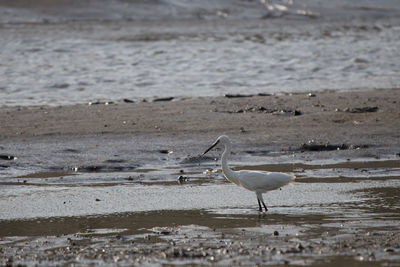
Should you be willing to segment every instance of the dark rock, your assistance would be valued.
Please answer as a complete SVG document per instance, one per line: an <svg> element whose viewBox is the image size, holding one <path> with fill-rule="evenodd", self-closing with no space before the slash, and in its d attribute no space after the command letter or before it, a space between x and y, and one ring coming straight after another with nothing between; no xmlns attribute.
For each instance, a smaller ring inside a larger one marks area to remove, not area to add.
<svg viewBox="0 0 400 267"><path fill-rule="evenodd" d="M250 95L238 94L225 94L225 97L230 98L241 98L248 97L252 97L255 95L249 94Z"/></svg>
<svg viewBox="0 0 400 267"><path fill-rule="evenodd" d="M135 103L135 101L130 99L125 99L127 98L123 99L123 102L128 103Z"/></svg>
<svg viewBox="0 0 400 267"><path fill-rule="evenodd" d="M343 143L344 144L331 144L327 143L323 144L318 144L313 141L310 141L307 143L302 144L299 150L304 152L305 151L330 151L339 150L356 149L367 148L370 146L366 145L355 145L351 144L351 145Z"/></svg>
<svg viewBox="0 0 400 267"><path fill-rule="evenodd" d="M159 98L153 99L153 102L164 102L171 101L175 98L173 97L167 97L163 98Z"/></svg>
<svg viewBox="0 0 400 267"><path fill-rule="evenodd" d="M10 155L0 155L0 159L3 160L16 160L17 158L17 157Z"/></svg>
<svg viewBox="0 0 400 267"><path fill-rule="evenodd" d="M279 236L279 232L278 231L274 231L273 235L275 236Z"/></svg>
<svg viewBox="0 0 400 267"><path fill-rule="evenodd" d="M165 229L161 231L160 230L160 234L165 235L170 235L171 233L171 231Z"/></svg>
<svg viewBox="0 0 400 267"><path fill-rule="evenodd" d="M300 243L298 244L297 244L296 248L301 251L304 250L304 246Z"/></svg>
<svg viewBox="0 0 400 267"><path fill-rule="evenodd" d="M180 184L188 181L190 179L188 177L184 176L182 176L182 175L178 177L178 183Z"/></svg>
<svg viewBox="0 0 400 267"><path fill-rule="evenodd" d="M327 151L340 150L344 150L349 148L350 147L346 144L330 145L332 144L322 144L308 143L306 144L302 144L300 150L303 151Z"/></svg>
<svg viewBox="0 0 400 267"><path fill-rule="evenodd" d="M293 112L294 116L297 116L302 115L301 111L298 110L294 110Z"/></svg>
<svg viewBox="0 0 400 267"><path fill-rule="evenodd" d="M347 108L344 110L345 112L354 113L365 113L376 112L378 111L378 107L374 106L376 107L367 107L357 108L353 108L351 109Z"/></svg>
<svg viewBox="0 0 400 267"><path fill-rule="evenodd" d="M258 93L257 96L271 96L271 94L267 93Z"/></svg>
<svg viewBox="0 0 400 267"><path fill-rule="evenodd" d="M159 150L160 153L165 154L169 154L173 153L173 151L171 150L164 149L166 150Z"/></svg>

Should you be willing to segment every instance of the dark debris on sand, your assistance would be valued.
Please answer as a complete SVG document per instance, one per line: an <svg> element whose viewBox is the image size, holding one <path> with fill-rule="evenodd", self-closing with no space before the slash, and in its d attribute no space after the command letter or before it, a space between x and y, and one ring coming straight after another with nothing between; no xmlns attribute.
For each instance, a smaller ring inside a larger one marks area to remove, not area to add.
<svg viewBox="0 0 400 267"><path fill-rule="evenodd" d="M314 151L328 151L341 150L356 149L367 148L370 146L366 145L358 145L342 143L340 144L318 143L317 143L313 140L312 140L307 143L302 143L298 150L302 152L309 151L313 152Z"/></svg>
<svg viewBox="0 0 400 267"><path fill-rule="evenodd" d="M214 110L215 112L228 113L234 113L238 114L243 113L261 113L277 115L292 115L297 116L302 115L302 111L295 109L288 109L284 108L280 109L273 108L269 108L262 106L251 106L253 107L249 107L241 108L236 110L232 110L224 111Z"/></svg>

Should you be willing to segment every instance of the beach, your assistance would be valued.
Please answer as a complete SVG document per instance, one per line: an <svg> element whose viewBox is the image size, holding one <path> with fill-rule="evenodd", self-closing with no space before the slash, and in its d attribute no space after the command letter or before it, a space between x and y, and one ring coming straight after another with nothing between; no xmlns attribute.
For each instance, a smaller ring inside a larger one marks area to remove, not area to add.
<svg viewBox="0 0 400 267"><path fill-rule="evenodd" d="M365 1L334 0L327 3L310 0L243 1L239 0L165 1L68 0L46 1L0 1L0 205L0 266L175 266L179 265L224 266L400 266L400 204L398 190L400 186L400 33L400 11L395 0ZM255 194L226 180L221 170L220 160L223 147L218 146L205 155L201 155L221 135L228 135L232 143L232 152L227 162L233 170L251 170L288 173L296 177L294 183L264 194L268 212L259 212Z"/></svg>
<svg viewBox="0 0 400 267"><path fill-rule="evenodd" d="M1 154L16 158L2 161L1 240L3 264L110 264L127 265L196 264L247 265L282 264L319 266L343 264L354 266L368 264L375 266L398 263L399 237L398 219L399 135L399 91L395 89L383 90L263 95L232 95L228 97L160 99L131 103L126 100L55 107L10 107L0 109L1 129ZM234 145L231 167L237 168L290 172L296 175L296 184L265 195L269 211L264 213L257 212L255 195L225 181L219 171L218 151L205 158L198 157L221 134L229 135Z"/></svg>

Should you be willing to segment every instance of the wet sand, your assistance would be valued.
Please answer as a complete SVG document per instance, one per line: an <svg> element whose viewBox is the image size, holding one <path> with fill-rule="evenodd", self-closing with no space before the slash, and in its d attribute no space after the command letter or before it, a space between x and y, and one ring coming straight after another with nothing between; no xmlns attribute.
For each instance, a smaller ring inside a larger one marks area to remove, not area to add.
<svg viewBox="0 0 400 267"><path fill-rule="evenodd" d="M396 144L399 132L399 108L400 94L398 89L343 92L323 92L317 93L281 94L263 96L241 97L190 98L165 99L123 100L116 102L95 102L81 105L50 107L45 106L31 107L4 107L0 109L0 135L3 140L11 140L31 138L61 138L65 136L94 135L127 135L169 138L174 142L178 138L197 140L201 148L208 142L223 133L234 137L236 145L250 145L279 143L280 146L297 145L312 139L319 142L362 144L389 147Z"/></svg>
<svg viewBox="0 0 400 267"><path fill-rule="evenodd" d="M6 265L21 264L34 265L74 264L83 266L90 264L146 265L179 264L261 265L280 264L326 266L379 266L400 264L399 198L397 191L399 184L400 90L344 91L238 97L188 98L159 101L136 99L119 101L55 107L5 107L0 109L1 196L0 201L0 263ZM264 214L257 212L255 195L224 181L219 171L219 150L204 158L196 157L220 134L229 134L234 144L231 166L237 169L254 169L293 172L297 178L296 184L264 195L270 210ZM179 175L186 177L182 184L177 183Z"/></svg>

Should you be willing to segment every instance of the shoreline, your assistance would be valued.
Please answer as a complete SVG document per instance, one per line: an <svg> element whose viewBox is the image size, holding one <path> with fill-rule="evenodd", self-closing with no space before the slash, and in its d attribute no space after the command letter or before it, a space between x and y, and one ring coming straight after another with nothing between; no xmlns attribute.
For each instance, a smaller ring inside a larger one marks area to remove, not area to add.
<svg viewBox="0 0 400 267"><path fill-rule="evenodd" d="M47 136L61 137L71 135L79 136L105 134L162 135L169 137L194 134L194 138L199 135L215 136L224 133L239 137L249 137L258 141L257 135L268 135L287 144L297 140L298 144L318 135L326 128L326 136L321 136L320 142L338 142L342 137L329 131L333 129L349 129L350 134L359 135L359 128L366 128L391 138L386 140L373 140L378 144L387 142L399 137L399 117L400 89L379 89L375 90L342 92L329 91L306 93L243 96L219 97L166 98L150 102L134 102L129 100L114 102L102 102L53 107L47 106L34 106L4 107L0 108L0 137L4 140L8 139ZM306 132L281 132L284 128L293 130L297 128ZM350 142L356 140L349 134ZM289 138L284 140L281 135Z"/></svg>
<svg viewBox="0 0 400 267"><path fill-rule="evenodd" d="M233 164L237 166L301 163L331 164L353 160L398 160L400 149L398 141L400 137L400 111L397 106L400 101L400 89L383 90L343 92L323 92L307 94L290 94L229 98L225 97L191 98L167 101L105 104L50 107L16 107L0 108L0 138L0 153L2 157L0 164L4 171L2 177L21 177L37 173L81 171L133 171L137 169L161 169L188 164L196 164L199 155L220 135L224 134L230 137L234 146Z"/></svg>
<svg viewBox="0 0 400 267"><path fill-rule="evenodd" d="M0 135L0 154L14 157L0 160L2 186L5 195L0 201L10 219L0 220L1 264L75 264L84 266L90 264L152 265L173 264L211 264L236 265L240 263L257 264L332 266L343 264L347 266L397 264L400 238L397 198L400 124L400 89L354 92L318 92L310 94L285 94L272 96L191 98L168 101L65 106L57 107L14 107L0 108ZM230 159L231 167L296 173L296 184L265 194L269 212L257 213L254 194L225 181L219 174L218 150L199 160L198 156L221 134L228 134L235 145ZM181 184L176 181L180 175L190 178Z"/></svg>

